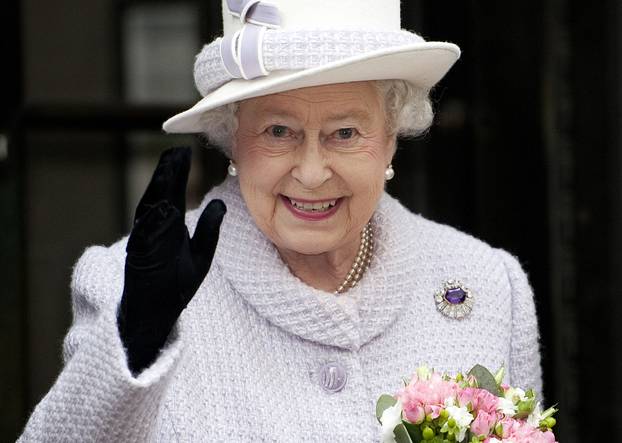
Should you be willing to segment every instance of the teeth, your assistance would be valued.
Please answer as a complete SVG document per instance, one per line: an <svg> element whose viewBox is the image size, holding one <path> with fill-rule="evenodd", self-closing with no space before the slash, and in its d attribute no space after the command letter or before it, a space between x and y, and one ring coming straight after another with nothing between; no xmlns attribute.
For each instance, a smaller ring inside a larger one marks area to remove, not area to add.
<svg viewBox="0 0 622 443"><path fill-rule="evenodd" d="M328 201L311 203L305 202L300 202L290 198L289 200L292 205L297 209L311 212L319 212L328 210L336 205L337 200L332 200Z"/></svg>

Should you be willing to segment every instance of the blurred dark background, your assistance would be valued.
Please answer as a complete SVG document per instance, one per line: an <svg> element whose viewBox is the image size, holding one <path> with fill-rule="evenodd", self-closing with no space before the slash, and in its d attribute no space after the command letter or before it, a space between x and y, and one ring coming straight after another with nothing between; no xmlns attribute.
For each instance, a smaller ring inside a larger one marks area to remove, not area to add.
<svg viewBox="0 0 622 443"><path fill-rule="evenodd" d="M389 189L414 211L460 228L520 257L535 290L540 324L547 404L560 403L558 438L563 443L613 441L622 430L621 386L614 379L622 370L619 346L622 330L616 326L622 310L622 284L617 279L622 272L622 85L622 3L618 1L550 0L520 2L412 0L403 3L403 24L429 39L454 41L463 48L463 57L433 93L437 114L435 126L423 140L404 142L395 162L397 175ZM16 439L34 406L48 390L61 368L61 342L70 322L69 280L72 266L87 245L113 242L128 231L134 207L162 150L171 145L194 146L193 170L189 190L190 205L197 204L202 194L224 177L226 164L222 156L193 136L166 136L159 130L162 122L197 99L192 80L192 59L203 44L221 33L220 1L74 0L6 0L0 4L0 44L2 48L2 80L0 84L0 288L0 442Z"/></svg>

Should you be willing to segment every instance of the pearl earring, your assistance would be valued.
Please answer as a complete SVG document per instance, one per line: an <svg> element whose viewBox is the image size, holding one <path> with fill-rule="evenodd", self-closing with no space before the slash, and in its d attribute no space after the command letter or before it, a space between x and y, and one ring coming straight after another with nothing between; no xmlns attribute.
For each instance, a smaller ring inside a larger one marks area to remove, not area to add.
<svg viewBox="0 0 622 443"><path fill-rule="evenodd" d="M392 164L390 164L385 171L384 176L385 174L385 180L388 181L392 179L395 175L395 172L393 168Z"/></svg>
<svg viewBox="0 0 622 443"><path fill-rule="evenodd" d="M230 160L230 163L228 167L228 173L230 176L234 176L234 177L238 175L238 171L237 168L232 160Z"/></svg>

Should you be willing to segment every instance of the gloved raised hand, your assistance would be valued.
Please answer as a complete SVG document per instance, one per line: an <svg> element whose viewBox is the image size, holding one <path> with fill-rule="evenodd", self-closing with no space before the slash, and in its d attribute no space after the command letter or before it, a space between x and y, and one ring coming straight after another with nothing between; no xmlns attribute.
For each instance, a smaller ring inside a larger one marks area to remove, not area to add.
<svg viewBox="0 0 622 443"><path fill-rule="evenodd" d="M194 295L209 270L217 244L220 226L227 208L221 200L212 200L203 211L198 221L194 235L191 239L185 224L185 194L191 159L191 148L172 148L163 153L145 193L137 206L133 227L126 247L125 278L124 288L117 318L118 327L121 339L127 351L128 365L133 374L137 374L154 362L178 318Z"/></svg>

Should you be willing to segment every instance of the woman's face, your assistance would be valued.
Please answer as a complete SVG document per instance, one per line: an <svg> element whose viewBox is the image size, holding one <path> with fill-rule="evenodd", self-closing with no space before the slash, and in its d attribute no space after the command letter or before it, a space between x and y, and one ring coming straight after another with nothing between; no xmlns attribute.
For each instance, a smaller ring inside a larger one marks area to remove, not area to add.
<svg viewBox="0 0 622 443"><path fill-rule="evenodd" d="M384 171L392 160L395 138L386 132L383 100L371 82L357 82L306 88L246 100L240 103L238 114L239 124L233 146L233 156L238 169L242 195L255 222L265 235L280 249L305 254L319 254L334 251L358 242L362 230L373 214L384 187Z"/></svg>

